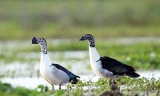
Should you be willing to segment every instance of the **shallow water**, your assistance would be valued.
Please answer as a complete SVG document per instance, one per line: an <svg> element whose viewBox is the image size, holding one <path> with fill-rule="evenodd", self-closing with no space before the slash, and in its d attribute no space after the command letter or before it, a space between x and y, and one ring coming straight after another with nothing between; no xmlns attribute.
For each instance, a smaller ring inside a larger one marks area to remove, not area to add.
<svg viewBox="0 0 160 96"><path fill-rule="evenodd" d="M38 77L19 77L15 78L17 77L13 78L8 77L6 78L2 78L1 81L5 83L9 83L13 86L15 87L18 86L22 86L28 88L34 89L37 88L38 84L39 85L49 86L49 88L52 88L50 84L41 77L37 78ZM145 71L143 72L138 72L141 76L139 78L143 77L147 78L151 78L153 77L158 80L160 79L160 71ZM80 75L81 78L79 79L83 81L88 81L90 80L94 82L95 82L100 78L97 76L95 76L92 74L88 75ZM57 89L60 87L57 85L55 85L55 89ZM64 89L67 87L64 85L63 84L62 89Z"/></svg>
<svg viewBox="0 0 160 96"><path fill-rule="evenodd" d="M39 74L40 60L40 52L31 52L25 53L27 52L20 52L22 53L18 53L18 55L26 59L26 61L29 61L31 59L35 59L35 61L29 62L22 62L16 61L6 64L2 61L0 61L1 62L0 67L0 76L3 75L6 77L34 77L38 75ZM72 72L76 74L84 75L85 74L90 74L91 72L88 68L87 70L87 66L90 66L88 55L88 52L84 51L67 51L63 52L49 52L48 54L50 58L53 63L59 64L70 70ZM78 69L84 69L82 70L76 70Z"/></svg>

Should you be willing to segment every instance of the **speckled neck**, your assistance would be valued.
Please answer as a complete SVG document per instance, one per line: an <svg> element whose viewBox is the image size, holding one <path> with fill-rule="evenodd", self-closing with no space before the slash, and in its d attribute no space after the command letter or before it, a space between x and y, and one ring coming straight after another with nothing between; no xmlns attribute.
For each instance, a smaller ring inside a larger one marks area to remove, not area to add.
<svg viewBox="0 0 160 96"><path fill-rule="evenodd" d="M90 37L88 40L90 47L95 47L95 41L93 37Z"/></svg>
<svg viewBox="0 0 160 96"><path fill-rule="evenodd" d="M41 45L41 50L43 54L47 54L47 45Z"/></svg>
<svg viewBox="0 0 160 96"><path fill-rule="evenodd" d="M89 40L89 46L91 47L95 47L94 39L93 41Z"/></svg>

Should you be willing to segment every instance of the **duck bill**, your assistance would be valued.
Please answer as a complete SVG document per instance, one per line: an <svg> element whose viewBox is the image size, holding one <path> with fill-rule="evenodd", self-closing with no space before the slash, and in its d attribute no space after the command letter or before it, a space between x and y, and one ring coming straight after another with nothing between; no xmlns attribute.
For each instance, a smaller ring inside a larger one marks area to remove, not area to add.
<svg viewBox="0 0 160 96"><path fill-rule="evenodd" d="M84 36L82 36L79 40L79 41L83 41L86 40Z"/></svg>
<svg viewBox="0 0 160 96"><path fill-rule="evenodd" d="M32 40L32 44L38 44L36 37L33 37Z"/></svg>

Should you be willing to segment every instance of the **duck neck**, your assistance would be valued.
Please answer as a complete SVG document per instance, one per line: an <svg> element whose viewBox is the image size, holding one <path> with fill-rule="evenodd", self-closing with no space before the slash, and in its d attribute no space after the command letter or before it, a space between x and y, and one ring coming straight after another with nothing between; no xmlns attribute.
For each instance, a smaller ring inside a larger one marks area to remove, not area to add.
<svg viewBox="0 0 160 96"><path fill-rule="evenodd" d="M41 63L42 61L44 65L45 62L46 64L50 63L51 63L50 59L48 55L49 54L43 54L45 53L41 52ZM47 63L47 62L48 62L49 63ZM50 64L50 65L51 65L52 64Z"/></svg>
<svg viewBox="0 0 160 96"><path fill-rule="evenodd" d="M44 65L49 64L48 66L49 66L53 63L50 61L50 59L47 53L47 46L41 46L41 62L42 66L44 64L46 64Z"/></svg>
<svg viewBox="0 0 160 96"><path fill-rule="evenodd" d="M97 51L96 48L97 47L93 47L89 46L89 51L90 61L98 62L100 60L100 56Z"/></svg>
<svg viewBox="0 0 160 96"><path fill-rule="evenodd" d="M90 48L91 47L95 47L95 42L93 37L92 39L88 41L89 43Z"/></svg>
<svg viewBox="0 0 160 96"><path fill-rule="evenodd" d="M47 54L47 45L41 45L41 51L43 54Z"/></svg>

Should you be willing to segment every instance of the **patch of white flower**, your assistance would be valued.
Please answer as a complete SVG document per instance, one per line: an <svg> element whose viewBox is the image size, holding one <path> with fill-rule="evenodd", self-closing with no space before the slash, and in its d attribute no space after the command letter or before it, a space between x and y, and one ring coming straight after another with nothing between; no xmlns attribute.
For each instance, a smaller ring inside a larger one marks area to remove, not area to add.
<svg viewBox="0 0 160 96"><path fill-rule="evenodd" d="M155 52L151 52L150 54L150 58L156 58L156 53Z"/></svg>
<svg viewBox="0 0 160 96"><path fill-rule="evenodd" d="M126 60L129 61L132 59L129 57L127 57Z"/></svg>

